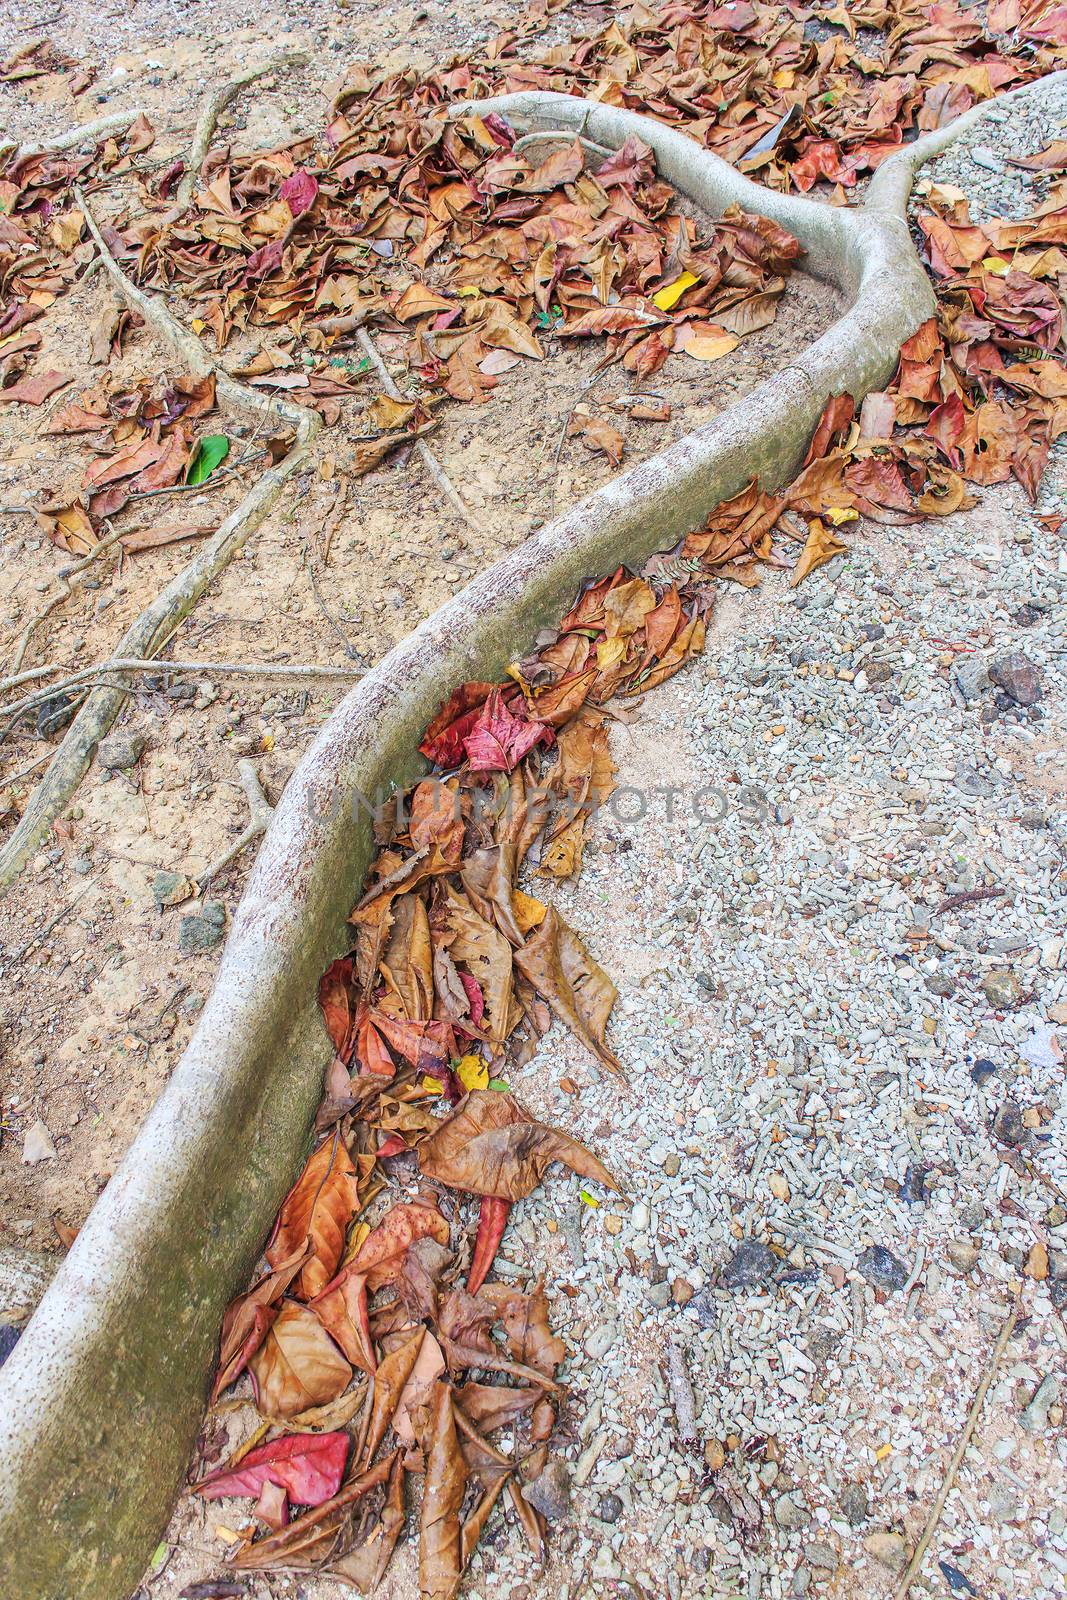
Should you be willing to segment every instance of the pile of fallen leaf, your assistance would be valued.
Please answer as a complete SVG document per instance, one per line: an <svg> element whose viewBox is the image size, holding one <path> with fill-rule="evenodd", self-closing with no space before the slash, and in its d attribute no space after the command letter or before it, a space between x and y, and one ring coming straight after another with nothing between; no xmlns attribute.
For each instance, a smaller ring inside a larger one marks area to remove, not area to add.
<svg viewBox="0 0 1067 1600"><path fill-rule="evenodd" d="M369 1592L380 1578L405 1519L406 1479L421 1477L420 1582L424 1596L453 1596L490 1512L504 1490L534 1553L542 1553L546 1512L558 1514L550 1455L565 1347L551 1332L544 1287L528 1292L488 1279L512 1206L530 1194L557 1160L587 1180L617 1187L598 1159L565 1133L535 1121L510 1092L501 1072L522 1064L555 1013L605 1068L622 1070L604 1038L616 988L555 910L517 886L521 870L552 880L579 870L587 819L615 787L605 721L609 699L636 696L670 676L702 647L710 594L693 561L682 581L617 573L585 590L553 636L499 684L464 682L435 716L420 747L437 771L388 804L375 823L379 850L352 918L355 948L324 973L318 999L335 1051L317 1121L320 1140L279 1214L261 1278L226 1314L213 1399L247 1371L263 1424L237 1454L196 1486L200 1494L258 1496L254 1515L270 1532L237 1534L236 1567L324 1569ZM385 1190L393 1201L373 1228L364 1215ZM478 1197L478 1226L471 1242L466 1197Z"/></svg>

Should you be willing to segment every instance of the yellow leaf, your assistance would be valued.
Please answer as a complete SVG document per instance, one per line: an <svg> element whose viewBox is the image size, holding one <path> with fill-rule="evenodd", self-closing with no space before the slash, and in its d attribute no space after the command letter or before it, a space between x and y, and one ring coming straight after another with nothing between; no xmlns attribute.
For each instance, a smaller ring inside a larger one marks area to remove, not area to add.
<svg viewBox="0 0 1067 1600"><path fill-rule="evenodd" d="M655 293L652 298L654 303L660 310L668 311L678 302L687 289L696 284L699 280L695 274L685 270L678 278Z"/></svg>
<svg viewBox="0 0 1067 1600"><path fill-rule="evenodd" d="M481 1056L470 1054L460 1058L455 1071L464 1087L467 1091L487 1089L489 1081L488 1065Z"/></svg>
<svg viewBox="0 0 1067 1600"><path fill-rule="evenodd" d="M779 68L774 73L772 79L774 87L785 90L792 89L796 76L794 68Z"/></svg>
<svg viewBox="0 0 1067 1600"><path fill-rule="evenodd" d="M520 931L524 934L542 922L548 910L544 903L520 890L514 890L512 896L512 908Z"/></svg>
<svg viewBox="0 0 1067 1600"><path fill-rule="evenodd" d="M478 286L470 285L458 287L456 292L462 297L476 298L481 297L483 291Z"/></svg>
<svg viewBox="0 0 1067 1600"><path fill-rule="evenodd" d="M991 256L982 259L982 265L985 270L999 276L1006 276L1011 270L1011 264L1001 256Z"/></svg>
<svg viewBox="0 0 1067 1600"><path fill-rule="evenodd" d="M883 1460L892 1453L893 1448L892 1444L887 1442L880 1446L875 1452L876 1458L879 1462Z"/></svg>
<svg viewBox="0 0 1067 1600"><path fill-rule="evenodd" d="M691 329L687 338L679 340L679 347L689 356L695 359L711 362L721 358L737 347L739 339L717 325L707 323L701 332Z"/></svg>
<svg viewBox="0 0 1067 1600"><path fill-rule="evenodd" d="M341 1265L345 1265L356 1256L371 1231L370 1226L367 1222L361 1221L353 1225L346 1247Z"/></svg>
<svg viewBox="0 0 1067 1600"><path fill-rule="evenodd" d="M582 1189L580 1192L580 1198L583 1203L595 1209L599 1208L601 1203L596 1198L589 1194L586 1190Z"/></svg>
<svg viewBox="0 0 1067 1600"><path fill-rule="evenodd" d="M811 572L840 554L844 553L847 547L818 519L813 519L809 524L809 532L807 541L790 578L790 586L795 587Z"/></svg>
<svg viewBox="0 0 1067 1600"><path fill-rule="evenodd" d="M596 646L597 667L600 671L604 671L617 664L626 654L627 642L623 637L601 639Z"/></svg>
<svg viewBox="0 0 1067 1600"><path fill-rule="evenodd" d="M274 734L267 733L262 736L261 743L261 747L264 752L272 752L276 743Z"/></svg>
<svg viewBox="0 0 1067 1600"><path fill-rule="evenodd" d="M201 318L194 318L191 323L192 331L198 335L202 333L208 324Z"/></svg>
<svg viewBox="0 0 1067 1600"><path fill-rule="evenodd" d="M835 527L854 520L858 520L858 512L853 508L829 507L826 513L827 518Z"/></svg>
<svg viewBox="0 0 1067 1600"><path fill-rule="evenodd" d="M436 1096L443 1094L444 1086L442 1082L436 1078L429 1075L424 1075L422 1082L422 1089L424 1093Z"/></svg>

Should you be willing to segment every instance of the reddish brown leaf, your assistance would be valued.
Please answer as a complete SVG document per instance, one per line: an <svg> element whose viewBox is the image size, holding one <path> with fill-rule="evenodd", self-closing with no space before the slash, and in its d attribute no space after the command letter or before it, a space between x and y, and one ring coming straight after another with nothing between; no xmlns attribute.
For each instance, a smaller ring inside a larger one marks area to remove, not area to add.
<svg viewBox="0 0 1067 1600"><path fill-rule="evenodd" d="M526 1197L540 1182L548 1166L559 1160L578 1174L616 1190L618 1186L602 1163L577 1141L562 1132L534 1120L512 1095L498 1091L476 1090L469 1093L433 1136L422 1141L417 1149L421 1172L439 1181L471 1193L513 1201Z"/></svg>
<svg viewBox="0 0 1067 1600"><path fill-rule="evenodd" d="M479 1221L473 1257L467 1284L467 1293L476 1295L484 1283L502 1239L511 1207L511 1201L491 1196L483 1196L480 1203Z"/></svg>
<svg viewBox="0 0 1067 1600"><path fill-rule="evenodd" d="M422 1600L454 1600L462 1574L461 1523L460 1516L466 1486L467 1474L458 1439L449 1384L437 1383L433 1392L428 1433L429 1439L420 1526L419 1583Z"/></svg>
<svg viewBox="0 0 1067 1600"><path fill-rule="evenodd" d="M257 1496L266 1482L281 1486L296 1504L314 1507L336 1495L342 1479L350 1445L349 1435L344 1430L319 1434L298 1434L286 1435L254 1448L245 1455L237 1468L212 1474L195 1485L194 1492L210 1500L230 1496Z"/></svg>
<svg viewBox="0 0 1067 1600"><path fill-rule="evenodd" d="M296 1302L287 1300L282 1305L262 1344L250 1361L257 1406L263 1416L273 1419L284 1419L335 1399L344 1391L352 1377L352 1370L313 1312Z"/></svg>
<svg viewBox="0 0 1067 1600"><path fill-rule="evenodd" d="M355 1170L343 1141L335 1131L313 1153L280 1210L274 1235L266 1252L268 1263L274 1268L309 1245L311 1254L302 1268L295 1292L306 1301L323 1290L334 1274L344 1249L346 1232L358 1205L358 1188Z"/></svg>

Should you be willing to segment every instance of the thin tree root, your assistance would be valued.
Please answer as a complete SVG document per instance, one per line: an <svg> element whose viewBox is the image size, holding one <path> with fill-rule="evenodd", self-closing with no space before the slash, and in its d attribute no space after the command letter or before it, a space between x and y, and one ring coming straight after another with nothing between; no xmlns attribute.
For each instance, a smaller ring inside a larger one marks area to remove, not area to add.
<svg viewBox="0 0 1067 1600"><path fill-rule="evenodd" d="M279 55L262 64L249 68L224 84L211 91L204 100L198 118L187 168L181 179L176 192L177 205L184 211L189 205L217 127L219 117L247 85L277 70L307 61L303 52L287 52Z"/></svg>
<svg viewBox="0 0 1067 1600"><path fill-rule="evenodd" d="M196 376L215 375L217 396L237 409L295 428L295 440L286 455L264 473L201 549L129 627L117 645L113 659L144 659L158 655L200 598L274 506L288 478L306 460L310 444L322 426L319 414L284 398L260 396L217 367L197 337L181 325L159 298L146 294L127 278L108 248L82 191L75 187L75 194L108 276L125 301ZM40 844L84 777L100 740L115 721L130 692L129 685L93 688L77 713L13 833L0 848L0 895L6 892Z"/></svg>
<svg viewBox="0 0 1067 1600"><path fill-rule="evenodd" d="M44 141L16 145L7 157L7 165L14 165L41 155L57 153L76 148L85 143L128 128L141 116L145 114L141 108L123 110L73 128L64 133Z"/></svg>
<svg viewBox="0 0 1067 1600"><path fill-rule="evenodd" d="M255 839L264 833L273 815L273 810L263 789L253 762L247 758L238 761L238 774L248 802L250 819L248 825L230 847L198 877L198 892L201 897L208 883L217 876Z"/></svg>
<svg viewBox="0 0 1067 1600"><path fill-rule="evenodd" d="M151 673L159 675L240 677L263 680L285 679L311 682L338 679L356 679L364 676L364 668L321 666L310 664L269 664L127 658L116 656L73 673L0 708L0 715L6 718L20 716L45 700L98 678L103 674ZM17 675L18 681L29 681L30 677L43 675L39 668L30 673ZM46 667L45 672L57 669Z"/></svg>
<svg viewBox="0 0 1067 1600"><path fill-rule="evenodd" d="M476 527L475 520L448 476L423 438L417 438L414 442L416 450L424 466L454 510L469 526ZM402 402L405 398L395 383L370 334L364 326L356 329L358 341L365 354L376 370L387 394L393 399Z"/></svg>

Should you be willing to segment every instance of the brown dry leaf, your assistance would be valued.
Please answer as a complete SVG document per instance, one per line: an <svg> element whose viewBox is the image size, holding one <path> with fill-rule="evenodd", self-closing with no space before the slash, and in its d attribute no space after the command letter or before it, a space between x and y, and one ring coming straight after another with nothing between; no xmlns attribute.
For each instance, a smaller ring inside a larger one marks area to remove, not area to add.
<svg viewBox="0 0 1067 1600"><path fill-rule="evenodd" d="M576 411L572 416L568 425L568 435L581 437L587 449L593 452L600 452L607 456L612 465L618 466L621 462L625 446L624 435L604 418L580 413Z"/></svg>
<svg viewBox="0 0 1067 1600"><path fill-rule="evenodd" d="M263 1416L275 1420L289 1418L312 1407L333 1401L344 1391L352 1377L352 1369L311 1310L293 1301L284 1301L262 1344L249 1361L254 1384L257 1408Z"/></svg>
<svg viewBox="0 0 1067 1600"><path fill-rule="evenodd" d="M380 1584L405 1521L404 1492L405 1471L400 1453L395 1451L387 1485L385 1503L381 1515L361 1545L332 1561L322 1570L342 1578L364 1595L372 1594Z"/></svg>
<svg viewBox="0 0 1067 1600"><path fill-rule="evenodd" d="M790 586L795 587L811 572L846 551L847 547L830 528L816 518L809 522L808 538L790 578Z"/></svg>
<svg viewBox="0 0 1067 1600"><path fill-rule="evenodd" d="M343 1253L346 1232L358 1206L358 1187L355 1169L340 1136L336 1131L315 1150L281 1208L274 1235L265 1254L268 1262L273 1268L309 1244L312 1252L303 1268L295 1291L300 1298L312 1299L331 1281Z"/></svg>
<svg viewBox="0 0 1067 1600"><path fill-rule="evenodd" d="M537 1122L510 1093L477 1089L467 1095L433 1135L418 1146L419 1170L433 1179L470 1193L515 1201L526 1197L540 1182L548 1166L559 1160L579 1175L616 1190L618 1186L602 1163L577 1141L561 1131Z"/></svg>
<svg viewBox="0 0 1067 1600"><path fill-rule="evenodd" d="M394 905L393 925L381 962L381 973L386 985L386 994L378 1003L379 1009L391 1011L412 1021L425 1021L432 1018L434 999L433 958L428 917L424 901L417 893L401 897Z"/></svg>
<svg viewBox="0 0 1067 1600"><path fill-rule="evenodd" d="M246 1293L236 1298L229 1306L224 1316L221 1329L219 1362L210 1398L213 1405L221 1392L243 1372L250 1358L260 1346L276 1315L274 1306L288 1288L307 1256L305 1248L262 1278Z"/></svg>
<svg viewBox="0 0 1067 1600"><path fill-rule="evenodd" d="M374 1373L376 1364L370 1328L365 1276L346 1270L313 1301L315 1314L351 1364L370 1375Z"/></svg>
<svg viewBox="0 0 1067 1600"><path fill-rule="evenodd" d="M428 1432L428 1444L420 1528L419 1583L422 1600L454 1600L462 1575L462 1547L460 1515L467 1481L467 1471L460 1448L453 1410L450 1384L440 1382L433 1389Z"/></svg>
<svg viewBox="0 0 1067 1600"><path fill-rule="evenodd" d="M445 1358L440 1346L432 1334L427 1330L414 1366L397 1402L392 1424L397 1437L408 1447L416 1443L416 1433L411 1419L424 1410L430 1402L435 1383L445 1372Z"/></svg>
<svg viewBox="0 0 1067 1600"><path fill-rule="evenodd" d="M241 1570L281 1570L306 1571L316 1567L336 1551L340 1535L351 1517L351 1508L362 1498L383 1483L390 1481L399 1461L399 1452L394 1452L346 1483L332 1499L309 1511L280 1531L243 1548L233 1559L234 1567Z"/></svg>
<svg viewBox="0 0 1067 1600"><path fill-rule="evenodd" d="M710 324L690 324L677 338L677 347L691 358L706 362L713 362L732 352L740 342L739 338L720 325Z"/></svg>
<svg viewBox="0 0 1067 1600"><path fill-rule="evenodd" d="M548 1319L548 1302L542 1278L529 1295L505 1284L493 1283L484 1286L480 1292L496 1309L504 1328L509 1351L516 1360L541 1372L548 1378L555 1378L558 1367L566 1357L567 1350L564 1341L552 1333Z"/></svg>
<svg viewBox="0 0 1067 1600"><path fill-rule="evenodd" d="M593 959L578 935L563 922L554 908L550 908L540 926L514 954L515 965L560 1018L604 1066L622 1076L621 1063L605 1043L604 1034L617 991L609 977Z"/></svg>
<svg viewBox="0 0 1067 1600"><path fill-rule="evenodd" d="M498 1428L512 1423L535 1408L544 1399L544 1390L540 1388L521 1388L470 1381L454 1390L453 1400L483 1434L490 1434Z"/></svg>
<svg viewBox="0 0 1067 1600"><path fill-rule="evenodd" d="M365 1464L372 1460L391 1422L400 1398L413 1371L427 1330L421 1325L414 1329L409 1338L379 1362L373 1380L373 1400L363 1458Z"/></svg>
<svg viewBox="0 0 1067 1600"><path fill-rule="evenodd" d="M481 989L485 1000L485 1024L490 1037L497 1042L504 1042L514 1027L512 995L512 948L505 936L476 912L466 895L447 889L447 925L453 936L449 951L454 961L466 967Z"/></svg>
<svg viewBox="0 0 1067 1600"><path fill-rule="evenodd" d="M89 516L80 505L74 504L47 517L47 530L50 538L59 548L79 556L87 554L96 546L98 539Z"/></svg>

